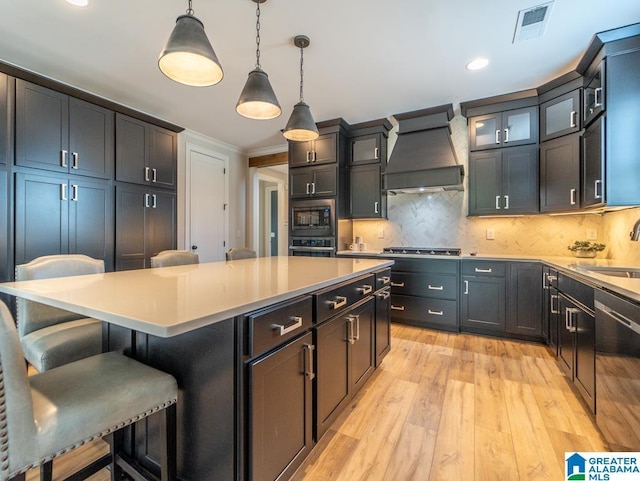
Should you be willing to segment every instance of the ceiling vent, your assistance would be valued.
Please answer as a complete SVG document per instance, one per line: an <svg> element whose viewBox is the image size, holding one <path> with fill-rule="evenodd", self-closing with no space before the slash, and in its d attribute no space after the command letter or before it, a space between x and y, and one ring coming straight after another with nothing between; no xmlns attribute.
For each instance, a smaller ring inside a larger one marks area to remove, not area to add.
<svg viewBox="0 0 640 481"><path fill-rule="evenodd" d="M542 36L545 32L554 2L553 1L520 11L519 10L517 23L513 40L513 43Z"/></svg>

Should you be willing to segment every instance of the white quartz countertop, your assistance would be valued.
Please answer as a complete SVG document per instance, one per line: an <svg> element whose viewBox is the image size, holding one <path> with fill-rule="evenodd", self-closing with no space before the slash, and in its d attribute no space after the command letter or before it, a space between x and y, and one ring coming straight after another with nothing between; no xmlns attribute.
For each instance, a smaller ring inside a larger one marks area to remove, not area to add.
<svg viewBox="0 0 640 481"><path fill-rule="evenodd" d="M390 266L394 261L382 259L363 259L292 257L283 256L160 268L146 269L50 279L6 283L0 284L0 291L75 312L117 325L160 337L170 337L261 308Z"/></svg>

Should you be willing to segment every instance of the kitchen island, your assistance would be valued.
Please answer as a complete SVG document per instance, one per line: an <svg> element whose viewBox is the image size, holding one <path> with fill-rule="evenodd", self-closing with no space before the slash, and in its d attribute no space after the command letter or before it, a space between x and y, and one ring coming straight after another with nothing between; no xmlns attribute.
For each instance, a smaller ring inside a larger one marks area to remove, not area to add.
<svg viewBox="0 0 640 481"><path fill-rule="evenodd" d="M297 384L283 386L289 393L301 392L302 400L290 399L281 406L282 418L295 427L296 412L300 412L304 425L303 453L307 454L313 444L312 406L313 378L322 374L319 368L314 372L314 361L319 354L314 345L316 334L313 330L317 306L334 311L335 317L350 317L349 312L361 313L364 305L372 304L374 273L386 270L394 262L389 260L310 258L305 257L273 257L91 275L0 284L0 291L75 312L104 321L104 349L123 352L175 376L180 389L178 409L178 471L181 480L215 480L268 479L256 468L261 462L288 456L279 449L271 453L272 446L288 446L283 434L270 446L262 446L250 427L263 400L252 397L252 385L271 356L285 351L284 347L300 344L301 350L290 356ZM132 431L128 448L140 463L152 471L156 470L160 451L157 420L153 416ZM352 346L358 338L342 336L343 344ZM287 374L274 370L273 382L284 379ZM283 339L283 348L278 347L271 338ZM297 456L290 469L304 458ZM372 355L374 341L372 336L370 340ZM261 341L266 347L257 349ZM280 417L272 411L268 416ZM275 469L270 465L263 470Z"/></svg>

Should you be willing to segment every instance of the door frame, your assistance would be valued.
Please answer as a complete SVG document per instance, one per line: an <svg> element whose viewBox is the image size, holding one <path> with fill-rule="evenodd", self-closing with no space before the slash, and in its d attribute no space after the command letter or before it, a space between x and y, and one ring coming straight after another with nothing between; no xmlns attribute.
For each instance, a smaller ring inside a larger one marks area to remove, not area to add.
<svg viewBox="0 0 640 481"><path fill-rule="evenodd" d="M251 183L250 188L253 194L251 200L251 226L250 247L258 252L260 245L264 245L260 238L260 215L264 213L264 208L260 210L260 184L260 180L276 183L278 192L278 256L286 256L288 251L288 215L284 208L287 203L288 192L286 190L286 182L281 178L262 172L260 168L252 167L250 170Z"/></svg>

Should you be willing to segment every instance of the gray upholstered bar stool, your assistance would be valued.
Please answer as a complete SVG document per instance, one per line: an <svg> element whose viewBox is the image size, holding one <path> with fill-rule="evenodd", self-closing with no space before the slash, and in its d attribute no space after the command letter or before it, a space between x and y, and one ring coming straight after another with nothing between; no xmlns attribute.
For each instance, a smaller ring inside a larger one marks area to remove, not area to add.
<svg viewBox="0 0 640 481"><path fill-rule="evenodd" d="M234 247L226 252L226 261L245 259L254 258L258 257L255 251L251 249L244 247Z"/></svg>
<svg viewBox="0 0 640 481"><path fill-rule="evenodd" d="M182 265L199 264L199 257L198 255L185 250L166 250L159 253L150 259L151 263L151 267L165 267Z"/></svg>
<svg viewBox="0 0 640 481"><path fill-rule="evenodd" d="M26 360L40 372L102 352L102 322L67 311L24 299L17 298L17 322L20 339ZM104 273L104 262L84 255L52 255L37 258L28 263L16 266L15 277L17 281L22 281L60 277Z"/></svg>
<svg viewBox="0 0 640 481"><path fill-rule="evenodd" d="M23 481L27 470L40 466L42 481L51 481L52 459L94 439L111 434L111 453L82 470L81 480L111 464L112 480L120 480L122 471L130 473L134 468L120 448L123 433L122 428L159 411L164 411L162 418L164 437L162 441L161 479L169 481L176 478L176 404L178 392L176 380L170 375L115 352L104 353L65 365L28 377L17 332L11 315L5 304L0 301L0 481L10 480ZM147 479L139 477L130 476L134 479Z"/></svg>

